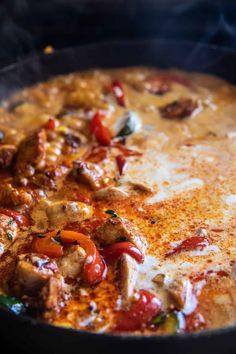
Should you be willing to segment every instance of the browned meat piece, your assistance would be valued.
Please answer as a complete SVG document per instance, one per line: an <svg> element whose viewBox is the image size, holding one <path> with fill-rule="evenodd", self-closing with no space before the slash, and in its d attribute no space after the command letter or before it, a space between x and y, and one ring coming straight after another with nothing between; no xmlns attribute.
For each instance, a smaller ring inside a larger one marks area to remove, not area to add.
<svg viewBox="0 0 236 354"><path fill-rule="evenodd" d="M39 294L42 306L45 309L44 314L44 318L50 317L50 311L59 311L60 307L62 307L63 303L62 302L63 298L63 294L61 282L58 278L52 277L51 276L48 280L47 284L42 288ZM37 307L37 302L36 305Z"/></svg>
<svg viewBox="0 0 236 354"><path fill-rule="evenodd" d="M95 233L95 237L101 245L107 245L121 241L125 241L125 240L129 241L135 245L144 254L147 246L144 237L140 233L139 229L131 223L125 218L115 217L117 218L108 218L103 225L98 228Z"/></svg>
<svg viewBox="0 0 236 354"><path fill-rule="evenodd" d="M164 286L165 280L165 274L163 273L159 273L151 280L159 286Z"/></svg>
<svg viewBox="0 0 236 354"><path fill-rule="evenodd" d="M121 257L119 267L120 265L120 286L122 302L123 307L124 307L128 306L134 295L134 292L138 274L137 264L136 260L127 254L123 254Z"/></svg>
<svg viewBox="0 0 236 354"><path fill-rule="evenodd" d="M98 200L117 201L127 199L129 196L129 194L123 191L118 188L114 187L106 187L99 190L94 193L94 199Z"/></svg>
<svg viewBox="0 0 236 354"><path fill-rule="evenodd" d="M101 187L102 185L102 181L104 172L101 168L94 164L89 162L75 161L77 162L74 162L73 174L75 178L77 181L87 185L91 188L93 189L97 189Z"/></svg>
<svg viewBox="0 0 236 354"><path fill-rule="evenodd" d="M18 259L13 277L9 283L14 295L20 298L24 298L31 308L37 311L42 311L46 312L52 309L57 311L63 298L63 294L61 278L56 262L51 260L45 256L34 254L23 254L18 257Z"/></svg>
<svg viewBox="0 0 236 354"><path fill-rule="evenodd" d="M179 101L175 101L168 104L159 108L162 117L169 119L182 119L191 116L191 115L194 111L194 110L198 108L198 103L195 101L191 99L187 99L183 98L185 99L180 99Z"/></svg>
<svg viewBox="0 0 236 354"><path fill-rule="evenodd" d="M33 177L36 171L42 169L45 164L45 154L46 134L44 129L42 129L25 138L20 144L15 157L14 169L14 173L16 181L24 185L28 183L27 179Z"/></svg>
<svg viewBox="0 0 236 354"><path fill-rule="evenodd" d="M2 214L0 214L0 256L4 253L16 238L19 230L17 224L14 220L14 219L6 215Z"/></svg>
<svg viewBox="0 0 236 354"><path fill-rule="evenodd" d="M69 146L74 149L78 149L79 148L81 144L81 140L79 136L74 135L70 133L69 133L65 135L65 143Z"/></svg>
<svg viewBox="0 0 236 354"><path fill-rule="evenodd" d="M1 204L4 206L14 206L25 205L30 205L32 201L32 197L30 193L21 188L15 188L9 183L5 184L0 185L0 196Z"/></svg>
<svg viewBox="0 0 236 354"><path fill-rule="evenodd" d="M16 151L16 147L13 145L0 145L0 169L4 169L10 167L13 159L13 157Z"/></svg>
<svg viewBox="0 0 236 354"><path fill-rule="evenodd" d="M62 166L52 166L46 169L46 170L36 174L32 177L31 182L32 182L38 186L44 188L48 190L57 190L60 184L63 180L68 170L66 167Z"/></svg>
<svg viewBox="0 0 236 354"><path fill-rule="evenodd" d="M71 247L63 257L57 261L58 266L62 275L66 278L77 279L81 272L82 271L86 256L84 249L77 245L76 245L72 247Z"/></svg>
<svg viewBox="0 0 236 354"><path fill-rule="evenodd" d="M130 183L134 190L141 193L145 194L149 194L153 192L153 188L144 183L138 183L132 182Z"/></svg>
<svg viewBox="0 0 236 354"><path fill-rule="evenodd" d="M21 254L18 259L15 271L15 279L16 277L15 289L17 289L17 292L21 294L33 294L37 292L42 288L51 276L55 276L58 272L58 268L56 263L45 256L34 254Z"/></svg>

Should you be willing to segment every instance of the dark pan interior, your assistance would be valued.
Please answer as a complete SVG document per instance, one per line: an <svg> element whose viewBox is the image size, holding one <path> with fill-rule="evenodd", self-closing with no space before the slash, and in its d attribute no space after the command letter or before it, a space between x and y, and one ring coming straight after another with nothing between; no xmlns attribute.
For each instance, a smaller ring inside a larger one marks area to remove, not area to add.
<svg viewBox="0 0 236 354"><path fill-rule="evenodd" d="M49 55L33 56L0 70L0 99L4 98L13 90L21 88L46 79L54 75L92 68L100 68L125 67L135 65L145 65L158 66L164 68L176 67L185 70L212 73L222 77L232 82L236 83L236 74L235 65L236 51L226 48L222 48L189 42L173 41L158 39L153 40L110 42L70 48Z"/></svg>
<svg viewBox="0 0 236 354"><path fill-rule="evenodd" d="M83 69L121 67L136 65L149 65L167 68L174 67L186 70L211 73L222 77L236 84L236 72L235 68L236 52L230 49L213 47L185 42L160 40L151 40L127 42L116 42L97 44L67 49L47 56L31 57L5 68L0 71L0 99L4 99L16 90L48 78L51 76ZM53 327L26 317L17 317L2 309L0 316L0 335L1 343L5 342L9 349L13 346L22 354L26 353L67 354L79 352L90 354L116 354L131 352L135 353L188 354L232 354L236 352L236 327L196 334L182 335L163 337L123 337L100 334L93 334Z"/></svg>

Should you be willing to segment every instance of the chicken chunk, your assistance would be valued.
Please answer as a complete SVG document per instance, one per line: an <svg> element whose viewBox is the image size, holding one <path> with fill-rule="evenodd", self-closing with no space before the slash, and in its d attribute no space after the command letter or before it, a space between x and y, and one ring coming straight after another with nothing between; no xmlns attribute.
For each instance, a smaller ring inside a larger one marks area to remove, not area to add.
<svg viewBox="0 0 236 354"><path fill-rule="evenodd" d="M103 178L104 172L100 167L92 163L88 162L77 161L75 162L74 163L73 174L76 180L77 181L84 184L88 185L91 189L97 189L101 187Z"/></svg>
<svg viewBox="0 0 236 354"><path fill-rule="evenodd" d="M4 253L16 238L18 234L19 229L14 219L9 216L2 214L0 214L0 256Z"/></svg>
<svg viewBox="0 0 236 354"><path fill-rule="evenodd" d="M127 254L123 254L120 259L120 286L122 302L123 307L124 307L128 306L133 297L136 283L138 274L138 265L135 259L130 256Z"/></svg>
<svg viewBox="0 0 236 354"><path fill-rule="evenodd" d="M50 312L53 311L59 311L60 307L64 306L63 305L64 294L63 292L61 280L55 277L50 277L46 285L42 287L41 292L40 290L39 296L41 301L41 305L44 310L44 314L43 317L46 318L50 317ZM36 305L37 307L37 303L36 301Z"/></svg>
<svg viewBox="0 0 236 354"><path fill-rule="evenodd" d="M95 233L95 237L101 245L107 245L121 241L129 241L135 245L142 253L146 253L145 252L147 246L146 241L140 233L139 229L129 221L124 218L117 217L115 218L109 218L97 229Z"/></svg>
<svg viewBox="0 0 236 354"><path fill-rule="evenodd" d="M16 151L16 149L15 145L0 145L0 169L4 169L10 167L13 159L13 157Z"/></svg>
<svg viewBox="0 0 236 354"><path fill-rule="evenodd" d="M45 256L34 254L21 254L18 258L15 270L13 277L10 281L10 287L12 290L14 295L20 298L24 298L31 308L38 312L44 311L46 313L51 310L57 310L60 306L63 298L62 279L57 266L56 262L51 260Z"/></svg>
<svg viewBox="0 0 236 354"><path fill-rule="evenodd" d="M94 199L98 200L117 201L127 199L129 196L129 194L115 187L107 187L99 190L94 193Z"/></svg>
<svg viewBox="0 0 236 354"><path fill-rule="evenodd" d="M179 310L187 309L195 304L195 299L192 292L192 286L191 282L187 279L183 277L176 277L169 285L167 289L169 295L175 307Z"/></svg>
<svg viewBox="0 0 236 354"><path fill-rule="evenodd" d="M64 166L50 166L44 170L34 175L31 180L34 184L42 188L44 188L48 190L57 190L62 184L68 171L68 169Z"/></svg>
<svg viewBox="0 0 236 354"><path fill-rule="evenodd" d="M62 258L57 261L58 266L62 275L66 278L76 279L80 274L83 268L86 256L84 249L77 245L72 247L68 250L68 251Z"/></svg>
<svg viewBox="0 0 236 354"><path fill-rule="evenodd" d="M11 183L5 183L7 184L2 184L0 187L0 199L3 206L8 206L13 207L11 206L29 205L32 203L33 199L30 193L29 193L22 188L17 188L13 187Z"/></svg>
<svg viewBox="0 0 236 354"><path fill-rule="evenodd" d="M34 177L35 172L43 168L45 164L46 144L46 133L44 129L42 129L25 138L20 144L16 153L14 167L14 173L16 181L25 186L28 182L28 178Z"/></svg>
<svg viewBox="0 0 236 354"><path fill-rule="evenodd" d="M58 274L58 268L56 263L47 257L42 255L32 254L21 254L18 259L15 271L15 275L16 281L15 287L19 293L24 294L34 294L44 286L50 277Z"/></svg>
<svg viewBox="0 0 236 354"><path fill-rule="evenodd" d="M34 208L31 216L34 222L33 229L34 232L43 232L50 228L62 227L68 223L77 221L80 222L88 218L92 215L92 208L88 205L84 203L80 202L61 200L63 201L55 201L43 200Z"/></svg>

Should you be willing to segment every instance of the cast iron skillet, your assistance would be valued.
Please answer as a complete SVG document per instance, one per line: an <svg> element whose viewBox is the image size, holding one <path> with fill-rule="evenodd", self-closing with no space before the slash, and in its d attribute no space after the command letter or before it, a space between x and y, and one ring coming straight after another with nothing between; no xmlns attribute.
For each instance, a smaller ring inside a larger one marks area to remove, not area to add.
<svg viewBox="0 0 236 354"><path fill-rule="evenodd" d="M18 89L58 74L71 72L77 70L100 67L101 68L122 67L134 65L151 65L165 68L174 67L182 69L216 74L236 84L236 72L235 68L236 58L236 51L225 48L210 47L206 45L184 42L168 41L159 39L154 40L115 42L89 45L81 47L71 48L46 56L29 58L1 70L0 75L0 99L6 98L9 94ZM0 326L1 346L3 338L10 345L14 343L20 353L41 353L73 354L77 352L89 354L118 354L131 352L135 353L188 354L202 354L206 353L223 354L236 353L236 327L233 327L193 334L158 337L126 336L119 336L104 334L94 334L54 327L26 316L16 316L3 309L0 313Z"/></svg>

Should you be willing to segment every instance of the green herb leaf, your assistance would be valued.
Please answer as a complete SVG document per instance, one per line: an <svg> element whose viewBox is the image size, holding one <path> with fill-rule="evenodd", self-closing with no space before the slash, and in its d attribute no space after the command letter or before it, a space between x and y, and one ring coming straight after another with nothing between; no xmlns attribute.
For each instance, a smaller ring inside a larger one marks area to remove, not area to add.
<svg viewBox="0 0 236 354"><path fill-rule="evenodd" d="M137 130L139 129L140 125L140 120L136 113L131 111L129 112L128 112L126 117L124 119L123 126L120 130L117 135L119 137L127 136L132 134Z"/></svg>
<svg viewBox="0 0 236 354"><path fill-rule="evenodd" d="M106 214L110 214L111 215L111 219L112 218L118 217L118 214L113 210L109 209L105 211Z"/></svg>
<svg viewBox="0 0 236 354"><path fill-rule="evenodd" d="M164 321L166 317L166 315L164 314L161 314L157 315L157 316L153 318L152 323L156 325L158 325L164 322Z"/></svg>
<svg viewBox="0 0 236 354"><path fill-rule="evenodd" d="M60 230L62 229L58 230L56 234L53 238L57 243L62 244L62 241L60 237L60 234L62 230Z"/></svg>
<svg viewBox="0 0 236 354"><path fill-rule="evenodd" d="M1 306L8 309L12 312L17 315L24 313L26 310L26 308L24 304L16 299L17 298L12 297L2 294L0 294L0 306Z"/></svg>
<svg viewBox="0 0 236 354"><path fill-rule="evenodd" d="M13 236L10 232L6 232L6 237L7 235L8 240L12 241L13 240Z"/></svg>
<svg viewBox="0 0 236 354"><path fill-rule="evenodd" d="M15 221L16 220L12 219L8 221L8 225L11 225L15 223Z"/></svg>

